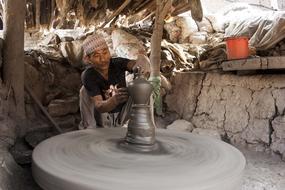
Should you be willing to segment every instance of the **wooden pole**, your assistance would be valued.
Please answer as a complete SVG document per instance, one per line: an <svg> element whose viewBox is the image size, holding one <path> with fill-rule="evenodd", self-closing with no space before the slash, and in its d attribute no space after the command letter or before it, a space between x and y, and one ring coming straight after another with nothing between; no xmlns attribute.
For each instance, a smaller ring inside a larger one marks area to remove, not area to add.
<svg viewBox="0 0 285 190"><path fill-rule="evenodd" d="M151 39L151 52L150 56L151 66L151 76L156 77L160 76L160 72L161 52L161 45L162 37L163 33L164 19L169 12L171 8L172 3L171 0L156 0L156 6L155 21L152 38Z"/></svg>
<svg viewBox="0 0 285 190"><path fill-rule="evenodd" d="M172 1L170 0L156 0L156 5L155 20L152 38L151 39L151 52L150 56L151 66L151 70L150 81L151 81L154 88L153 93L154 103L154 107L157 115L162 115L162 101L160 93L161 81L160 73L161 51L161 45L162 37L163 33L164 19L171 9L172 5Z"/></svg>
<svg viewBox="0 0 285 190"><path fill-rule="evenodd" d="M4 82L9 88L11 87L13 94L13 101L10 103L14 103L14 110L10 110L10 115L18 117L20 119L24 119L25 117L24 89L24 32L25 6L25 0L6 0L4 3L4 25L3 36L4 40L3 57L3 72Z"/></svg>
<svg viewBox="0 0 285 190"><path fill-rule="evenodd" d="M40 0L36 0L35 4L36 2L36 28L39 29L40 27Z"/></svg>
<svg viewBox="0 0 285 190"><path fill-rule="evenodd" d="M25 88L28 93L29 93L32 98L36 103L49 120L53 125L59 134L61 134L63 132L61 128L59 126L53 119L50 115L46 110L43 105L42 105L40 101L33 92L28 86L29 85L25 84Z"/></svg>
<svg viewBox="0 0 285 190"><path fill-rule="evenodd" d="M55 0L51 0L51 12L50 23L52 23L52 22L55 18L55 13L56 5ZM51 26L52 25L48 26L51 27Z"/></svg>

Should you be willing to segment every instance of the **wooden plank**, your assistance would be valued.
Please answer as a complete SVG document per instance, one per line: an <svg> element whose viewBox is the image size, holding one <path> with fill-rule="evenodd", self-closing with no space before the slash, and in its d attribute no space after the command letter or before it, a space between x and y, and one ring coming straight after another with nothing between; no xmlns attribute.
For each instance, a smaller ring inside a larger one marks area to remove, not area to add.
<svg viewBox="0 0 285 190"><path fill-rule="evenodd" d="M227 61L222 63L222 67L224 71L228 71L245 70L256 70L261 69L261 63L260 58L251 58L249 59L245 59L235 60Z"/></svg>
<svg viewBox="0 0 285 190"><path fill-rule="evenodd" d="M269 57L267 58L268 66L269 69L284 69L285 67L285 56L282 56L278 57Z"/></svg>
<svg viewBox="0 0 285 190"><path fill-rule="evenodd" d="M260 59L261 63L261 69L265 69L263 70L268 69L268 62L267 58L262 58Z"/></svg>
<svg viewBox="0 0 285 190"><path fill-rule="evenodd" d="M276 69L285 69L285 56L277 56L275 57L260 57L245 59L236 60L226 61L222 63L222 67L224 71L229 71L256 70Z"/></svg>

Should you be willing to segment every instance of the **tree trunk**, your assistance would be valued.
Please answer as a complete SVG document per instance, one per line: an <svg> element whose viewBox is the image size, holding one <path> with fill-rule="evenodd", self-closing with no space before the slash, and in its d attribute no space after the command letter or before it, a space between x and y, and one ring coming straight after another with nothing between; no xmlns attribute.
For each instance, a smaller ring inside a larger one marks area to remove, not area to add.
<svg viewBox="0 0 285 190"><path fill-rule="evenodd" d="M3 63L3 73L4 81L6 85L9 89L11 93L9 93L13 96L9 98L12 100L10 108L9 108L11 116L15 116L20 119L25 119L24 89L24 30L25 6L25 0L5 0L4 5L4 25L3 36L4 40L3 57L4 58Z"/></svg>

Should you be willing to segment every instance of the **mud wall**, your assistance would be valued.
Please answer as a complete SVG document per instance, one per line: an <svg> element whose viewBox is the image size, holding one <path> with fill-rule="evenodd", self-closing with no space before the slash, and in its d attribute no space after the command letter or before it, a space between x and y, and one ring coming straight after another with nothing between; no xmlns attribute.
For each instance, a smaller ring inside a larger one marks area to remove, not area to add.
<svg viewBox="0 0 285 190"><path fill-rule="evenodd" d="M176 73L173 79L174 88L170 94L165 99L169 111L174 111L178 113L181 118L190 121L195 128L212 129L220 133L222 137L234 144L240 144L252 147L255 149L263 151L268 150L281 154L285 159L285 118L284 114L285 110L285 75L263 75L239 76L232 74L206 73L207 74L191 73Z"/></svg>

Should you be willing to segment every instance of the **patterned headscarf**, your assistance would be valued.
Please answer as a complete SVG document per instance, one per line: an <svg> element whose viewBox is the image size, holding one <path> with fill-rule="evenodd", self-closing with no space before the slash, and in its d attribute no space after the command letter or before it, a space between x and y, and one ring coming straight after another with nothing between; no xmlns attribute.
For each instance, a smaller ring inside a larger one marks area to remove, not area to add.
<svg viewBox="0 0 285 190"><path fill-rule="evenodd" d="M85 54L85 55L89 55L93 53L93 52L97 50L101 50L107 48L108 48L107 44L103 36L99 34L94 34L92 35L87 37L84 41L82 47Z"/></svg>

